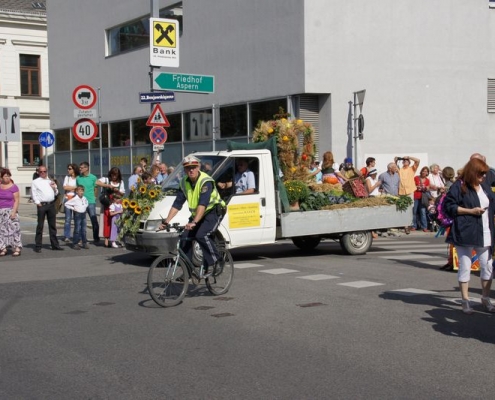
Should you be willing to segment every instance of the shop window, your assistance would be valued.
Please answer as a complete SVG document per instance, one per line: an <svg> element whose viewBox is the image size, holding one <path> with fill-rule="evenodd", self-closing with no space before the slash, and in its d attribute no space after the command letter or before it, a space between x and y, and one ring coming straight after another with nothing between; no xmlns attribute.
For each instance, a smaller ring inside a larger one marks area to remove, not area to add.
<svg viewBox="0 0 495 400"><path fill-rule="evenodd" d="M130 123L127 119L126 121L122 121L113 123L110 123L110 147L117 147L130 146L131 142L130 129Z"/></svg>
<svg viewBox="0 0 495 400"><path fill-rule="evenodd" d="M124 52L149 46L149 16L130 21L123 24L107 30L108 56L115 55ZM178 3L172 6L159 10L159 17L162 18L175 19L179 21L179 35L182 35L182 22L183 18L182 13L182 3Z"/></svg>
<svg viewBox="0 0 495 400"><path fill-rule="evenodd" d="M67 129L62 129L54 130L55 141L54 145L57 152L62 151L70 151L70 145L71 135L72 135L71 131L68 127Z"/></svg>
<svg viewBox="0 0 495 400"><path fill-rule="evenodd" d="M132 123L134 138L133 145L145 145L151 143L149 135L151 127L146 125L147 119L139 119L137 120L133 120Z"/></svg>
<svg viewBox="0 0 495 400"><path fill-rule="evenodd" d="M182 140L182 118L181 114L173 114L171 115L167 115L167 118L171 126L166 128L167 134L167 142L181 142Z"/></svg>
<svg viewBox="0 0 495 400"><path fill-rule="evenodd" d="M40 88L40 55L30 55L20 54L20 76L21 96L40 96L41 91Z"/></svg>
<svg viewBox="0 0 495 400"><path fill-rule="evenodd" d="M245 104L236 106L220 107L220 137L222 138L243 136L247 136L247 106Z"/></svg>
<svg viewBox="0 0 495 400"><path fill-rule="evenodd" d="M40 133L30 132L22 132L22 146L23 166L38 166L43 156L43 152L42 147L39 142L39 137Z"/></svg>
<svg viewBox="0 0 495 400"><path fill-rule="evenodd" d="M101 131L98 135L97 137L102 139L102 148L108 148L108 124L101 124ZM96 139L90 142L90 148L93 149L99 149L100 143L100 139Z"/></svg>
<svg viewBox="0 0 495 400"><path fill-rule="evenodd" d="M258 124L261 121L265 121L274 119L274 115L279 113L280 107L287 111L287 102L286 98L280 98L282 99L277 99L263 102L253 103L250 105L251 125L250 130L250 134Z"/></svg>
<svg viewBox="0 0 495 400"><path fill-rule="evenodd" d="M212 131L213 127L212 120L212 113L211 109L207 109L188 113L185 113L185 140L188 141L211 140L212 136Z"/></svg>

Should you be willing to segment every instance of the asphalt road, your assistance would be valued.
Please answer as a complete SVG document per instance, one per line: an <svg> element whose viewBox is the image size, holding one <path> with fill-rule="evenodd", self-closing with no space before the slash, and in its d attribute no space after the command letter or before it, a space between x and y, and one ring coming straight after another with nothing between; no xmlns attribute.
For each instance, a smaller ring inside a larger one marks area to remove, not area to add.
<svg viewBox="0 0 495 400"><path fill-rule="evenodd" d="M122 250L91 246L90 250L56 252L48 250L48 239L41 255L32 251L34 221L28 216L22 219L24 250L20 258L4 257L0 262L0 399L328 399L467 399L492 398L494 389L491 365L494 356L495 320L474 302L476 311L471 317L461 313L455 274L438 270L445 261L445 244L431 234L417 233L397 238L378 238L368 254L354 257L342 255L338 243L324 242L311 254L300 252L290 242L233 251L236 268L233 286L226 296L212 297L204 286L193 287L182 304L174 308L162 309L152 302L146 290L146 275L151 258ZM473 300L480 299L480 280L473 275L471 292Z"/></svg>

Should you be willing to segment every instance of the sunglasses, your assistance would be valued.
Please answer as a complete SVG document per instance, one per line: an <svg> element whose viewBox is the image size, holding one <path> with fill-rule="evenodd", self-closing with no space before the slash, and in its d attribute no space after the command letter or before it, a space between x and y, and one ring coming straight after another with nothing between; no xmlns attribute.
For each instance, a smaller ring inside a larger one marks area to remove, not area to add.
<svg viewBox="0 0 495 400"><path fill-rule="evenodd" d="M48 171L44 170L40 170L37 172L41 173L45 173Z"/></svg>

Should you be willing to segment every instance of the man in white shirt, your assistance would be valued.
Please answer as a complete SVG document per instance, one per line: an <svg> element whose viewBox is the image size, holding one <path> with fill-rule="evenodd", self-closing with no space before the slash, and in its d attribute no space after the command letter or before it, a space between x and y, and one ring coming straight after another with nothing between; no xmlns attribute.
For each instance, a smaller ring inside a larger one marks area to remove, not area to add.
<svg viewBox="0 0 495 400"><path fill-rule="evenodd" d="M42 238L45 216L46 216L48 222L50 242L52 250L63 250L60 246L57 238L56 221L56 215L55 200L58 193L57 184L48 177L48 171L47 167L43 165L39 167L39 173L40 177L33 180L31 188L32 197L37 209L37 224L35 240L35 252L41 253Z"/></svg>

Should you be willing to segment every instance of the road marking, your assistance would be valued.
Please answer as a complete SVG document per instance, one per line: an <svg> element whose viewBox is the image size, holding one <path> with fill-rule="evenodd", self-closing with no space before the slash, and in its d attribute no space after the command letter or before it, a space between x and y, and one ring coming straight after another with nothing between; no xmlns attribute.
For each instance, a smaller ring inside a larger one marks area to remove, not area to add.
<svg viewBox="0 0 495 400"><path fill-rule="evenodd" d="M387 292L401 295L406 296L424 295L426 294L430 295L434 295L438 294L438 292L420 289L414 288L407 288L403 289L400 289L388 291Z"/></svg>
<svg viewBox="0 0 495 400"><path fill-rule="evenodd" d="M303 279L315 281L322 280L334 279L338 279L341 277L329 275L323 274L314 274L316 275L311 275L299 277L296 277L299 279Z"/></svg>
<svg viewBox="0 0 495 400"><path fill-rule="evenodd" d="M353 281L355 282L339 283L338 285L346 286L356 288L363 288L377 286L386 285L382 283L373 282L369 281Z"/></svg>
<svg viewBox="0 0 495 400"><path fill-rule="evenodd" d="M401 245L400 248L406 250L427 249L438 249L445 250L449 249L447 244L427 245L423 244L424 245L410 245L412 246L406 245ZM393 246L387 245L385 246L376 246L381 248L382 249L389 249L393 250L398 248L398 246Z"/></svg>
<svg viewBox="0 0 495 400"><path fill-rule="evenodd" d="M235 266L236 269L240 269L253 268L262 267L265 265L250 263L236 263Z"/></svg>
<svg viewBox="0 0 495 400"><path fill-rule="evenodd" d="M378 258L393 260L405 260L409 259L414 260L420 259L435 258L434 256L429 255L415 254L411 253L407 255L396 255L392 254L389 256L381 256Z"/></svg>
<svg viewBox="0 0 495 400"><path fill-rule="evenodd" d="M276 268L278 269L273 269L258 271L261 272L275 275L284 274L298 272L299 272L298 270L294 270L283 268Z"/></svg>

